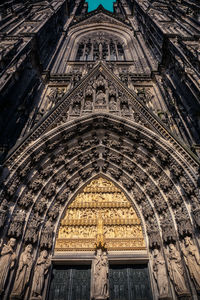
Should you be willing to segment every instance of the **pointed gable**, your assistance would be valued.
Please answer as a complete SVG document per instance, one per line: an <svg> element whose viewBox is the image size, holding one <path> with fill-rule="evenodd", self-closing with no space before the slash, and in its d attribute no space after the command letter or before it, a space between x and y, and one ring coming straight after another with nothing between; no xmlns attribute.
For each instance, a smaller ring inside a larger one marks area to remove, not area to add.
<svg viewBox="0 0 200 300"><path fill-rule="evenodd" d="M109 70L105 64L100 61L93 70L81 80L72 90L68 92L50 112L45 116L40 121L16 148L22 149L40 137L45 133L46 134L52 130L61 126L69 124L74 120L78 120L83 117L112 116L119 118L122 122L126 121L137 125L138 124L145 129L151 130L152 134L165 139L166 140L181 153L191 158L191 155L195 159L194 155L189 151L177 137L173 135L163 122L146 107L135 93L126 87L120 79ZM86 107L87 99L91 102L89 106ZM115 105L111 107L111 98L112 100L112 105Z"/></svg>

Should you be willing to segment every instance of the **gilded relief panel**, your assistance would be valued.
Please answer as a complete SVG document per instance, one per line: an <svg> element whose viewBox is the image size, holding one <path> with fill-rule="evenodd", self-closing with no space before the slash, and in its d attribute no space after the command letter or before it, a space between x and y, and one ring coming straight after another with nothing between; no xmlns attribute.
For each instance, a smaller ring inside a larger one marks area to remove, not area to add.
<svg viewBox="0 0 200 300"><path fill-rule="evenodd" d="M101 246L109 250L141 250L146 249L141 226L140 220L130 203L122 192L111 182L101 177L94 180L79 193L73 202L69 206L61 223L56 243L56 251L84 251L93 250L97 247Z"/></svg>

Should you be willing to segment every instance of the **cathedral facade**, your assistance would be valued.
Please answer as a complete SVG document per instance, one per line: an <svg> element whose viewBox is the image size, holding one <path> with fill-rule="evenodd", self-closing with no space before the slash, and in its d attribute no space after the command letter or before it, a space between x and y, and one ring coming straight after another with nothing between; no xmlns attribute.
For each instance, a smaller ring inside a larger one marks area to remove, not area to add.
<svg viewBox="0 0 200 300"><path fill-rule="evenodd" d="M198 0L116 0L113 13L106 10L101 6L89 13L85 0L62 0L36 1L12 0L3 2L0 6L0 66L1 70L0 89L0 121L1 131L0 138L1 180L0 203L0 299L88 300L179 300L196 300L200 299L200 144L200 5Z"/></svg>

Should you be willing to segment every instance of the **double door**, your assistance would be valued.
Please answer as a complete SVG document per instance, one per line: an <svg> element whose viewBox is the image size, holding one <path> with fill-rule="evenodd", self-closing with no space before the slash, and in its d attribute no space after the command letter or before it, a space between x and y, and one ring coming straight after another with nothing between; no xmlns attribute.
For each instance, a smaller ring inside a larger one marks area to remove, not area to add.
<svg viewBox="0 0 200 300"><path fill-rule="evenodd" d="M136 265L110 265L109 270L109 300L152 300L151 288L150 283L147 265ZM90 291L91 271L90 266L86 266L55 266L52 273L52 277L50 289L49 296L48 300L90 300Z"/></svg>

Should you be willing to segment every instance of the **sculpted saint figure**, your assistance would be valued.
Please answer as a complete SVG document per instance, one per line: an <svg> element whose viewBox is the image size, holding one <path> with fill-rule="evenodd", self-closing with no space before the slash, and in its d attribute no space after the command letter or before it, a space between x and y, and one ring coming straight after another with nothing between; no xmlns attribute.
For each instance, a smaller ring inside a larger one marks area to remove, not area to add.
<svg viewBox="0 0 200 300"><path fill-rule="evenodd" d="M97 93L96 98L96 104L100 105L104 105L105 103L105 95L103 91L101 90L100 89Z"/></svg>
<svg viewBox="0 0 200 300"><path fill-rule="evenodd" d="M196 286L197 290L200 290L200 256L199 252L197 248L193 243L193 242L189 236L186 236L184 239L184 245L182 245L182 250L187 267L189 271L191 277L194 282L195 286Z"/></svg>
<svg viewBox="0 0 200 300"><path fill-rule="evenodd" d="M50 259L48 259L48 252L45 250L43 250L40 255L37 261L34 271L33 283L32 290L32 296L36 297L39 299L40 299L42 298L42 294L44 283L45 276L48 272L49 267L51 263L50 264Z"/></svg>
<svg viewBox="0 0 200 300"><path fill-rule="evenodd" d="M12 238L11 238L6 245L4 245L1 252L0 261L0 294L3 292L5 283L10 269L13 267L16 259L16 254L15 256L14 248L16 244L16 239Z"/></svg>
<svg viewBox="0 0 200 300"><path fill-rule="evenodd" d="M177 294L179 295L183 295L188 294L188 290L185 282L184 275L184 270L181 261L181 257L179 253L175 247L174 244L171 243L169 246L168 265L169 273L171 280L173 283Z"/></svg>
<svg viewBox="0 0 200 300"><path fill-rule="evenodd" d="M33 248L31 244L28 244L25 249L23 253L21 255L19 261L19 265L17 271L14 285L12 293L12 296L23 297L24 292L27 284L29 281L30 274L33 261L32 250Z"/></svg>
<svg viewBox="0 0 200 300"><path fill-rule="evenodd" d="M153 259L154 257L153 266L154 276L156 281L159 293L160 298L167 298L169 293L168 286L168 282L166 270L165 265L165 261L163 257L158 249L154 249L153 252Z"/></svg>
<svg viewBox="0 0 200 300"><path fill-rule="evenodd" d="M108 278L108 259L106 253L102 253L102 249L97 249L97 253L92 263L91 278L91 299L94 300L99 300L108 299L109 295Z"/></svg>
<svg viewBox="0 0 200 300"><path fill-rule="evenodd" d="M110 106L110 110L114 110L113 111L117 110L117 104L115 98L112 96L111 95L109 106Z"/></svg>

